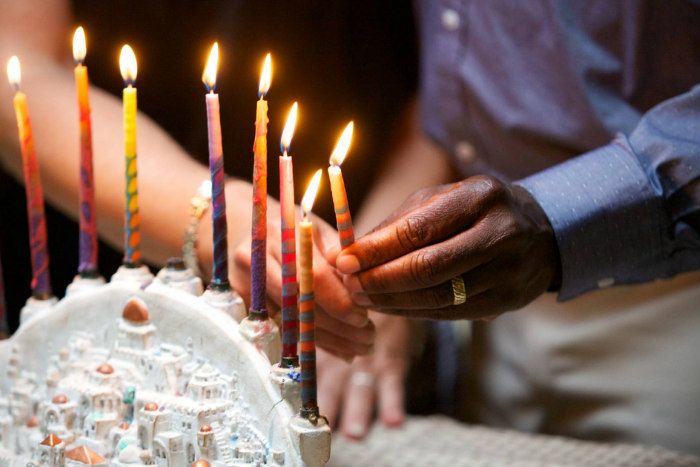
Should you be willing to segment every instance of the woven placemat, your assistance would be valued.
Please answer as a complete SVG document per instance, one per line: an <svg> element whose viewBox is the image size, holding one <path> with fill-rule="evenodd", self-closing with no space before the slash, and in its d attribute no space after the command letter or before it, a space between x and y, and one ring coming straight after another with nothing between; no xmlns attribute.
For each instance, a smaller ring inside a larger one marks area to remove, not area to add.
<svg viewBox="0 0 700 467"><path fill-rule="evenodd" d="M515 466L530 467L603 466L607 467L622 466L644 467L649 466L700 466L700 458L672 451L659 447L591 442L554 436L527 434L509 430L503 430L463 424L443 416L408 417L402 429L388 429L376 423L367 438L362 442L348 440L338 433L334 434L331 459L327 466L334 467L370 466L375 467L428 467Z"/></svg>

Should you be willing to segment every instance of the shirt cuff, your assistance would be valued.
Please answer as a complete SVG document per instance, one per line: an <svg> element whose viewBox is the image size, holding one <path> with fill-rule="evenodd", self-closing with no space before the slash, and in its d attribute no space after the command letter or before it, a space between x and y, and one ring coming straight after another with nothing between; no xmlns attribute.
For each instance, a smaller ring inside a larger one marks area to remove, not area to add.
<svg viewBox="0 0 700 467"><path fill-rule="evenodd" d="M654 266L663 257L663 245L661 231L663 224L659 199L624 136L618 136L612 143L516 182L532 194L545 212L553 228L560 253L562 272L562 280L558 301L565 301L591 290L618 284L627 284L649 281L655 277Z"/></svg>

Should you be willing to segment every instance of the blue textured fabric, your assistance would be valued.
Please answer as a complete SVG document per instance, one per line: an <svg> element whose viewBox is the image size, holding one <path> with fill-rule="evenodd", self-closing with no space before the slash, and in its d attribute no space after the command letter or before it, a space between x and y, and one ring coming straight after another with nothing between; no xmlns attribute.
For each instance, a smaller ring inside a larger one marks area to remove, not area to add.
<svg viewBox="0 0 700 467"><path fill-rule="evenodd" d="M421 116L424 131L451 154L464 175L487 173L522 184L540 202L554 228L562 263L562 283L559 299L564 301L594 288L650 281L700 267L700 88L693 86L700 82L700 10L695 2L674 2L672 6L663 1L612 2L608 0L466 1L453 0L427 1L418 2L421 25Z"/></svg>

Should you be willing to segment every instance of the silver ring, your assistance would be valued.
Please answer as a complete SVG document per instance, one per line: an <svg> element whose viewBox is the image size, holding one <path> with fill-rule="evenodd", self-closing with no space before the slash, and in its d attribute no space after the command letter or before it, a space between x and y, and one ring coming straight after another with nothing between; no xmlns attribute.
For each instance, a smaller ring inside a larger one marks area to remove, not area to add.
<svg viewBox="0 0 700 467"><path fill-rule="evenodd" d="M365 371L357 371L352 374L350 381L350 384L356 386L363 386L373 388L375 384L376 377L373 373Z"/></svg>
<svg viewBox="0 0 700 467"><path fill-rule="evenodd" d="M460 275L451 279L452 288L453 292L453 305L460 305L465 303L467 298L466 290L464 280Z"/></svg>

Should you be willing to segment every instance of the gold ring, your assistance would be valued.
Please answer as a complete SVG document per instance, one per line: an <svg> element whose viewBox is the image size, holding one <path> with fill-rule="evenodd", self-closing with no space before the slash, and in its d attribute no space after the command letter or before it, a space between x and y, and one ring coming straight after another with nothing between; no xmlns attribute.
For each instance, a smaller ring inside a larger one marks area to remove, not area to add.
<svg viewBox="0 0 700 467"><path fill-rule="evenodd" d="M467 298L466 290L464 280L460 275L451 279L454 300L453 301L453 305L460 305L465 303Z"/></svg>

